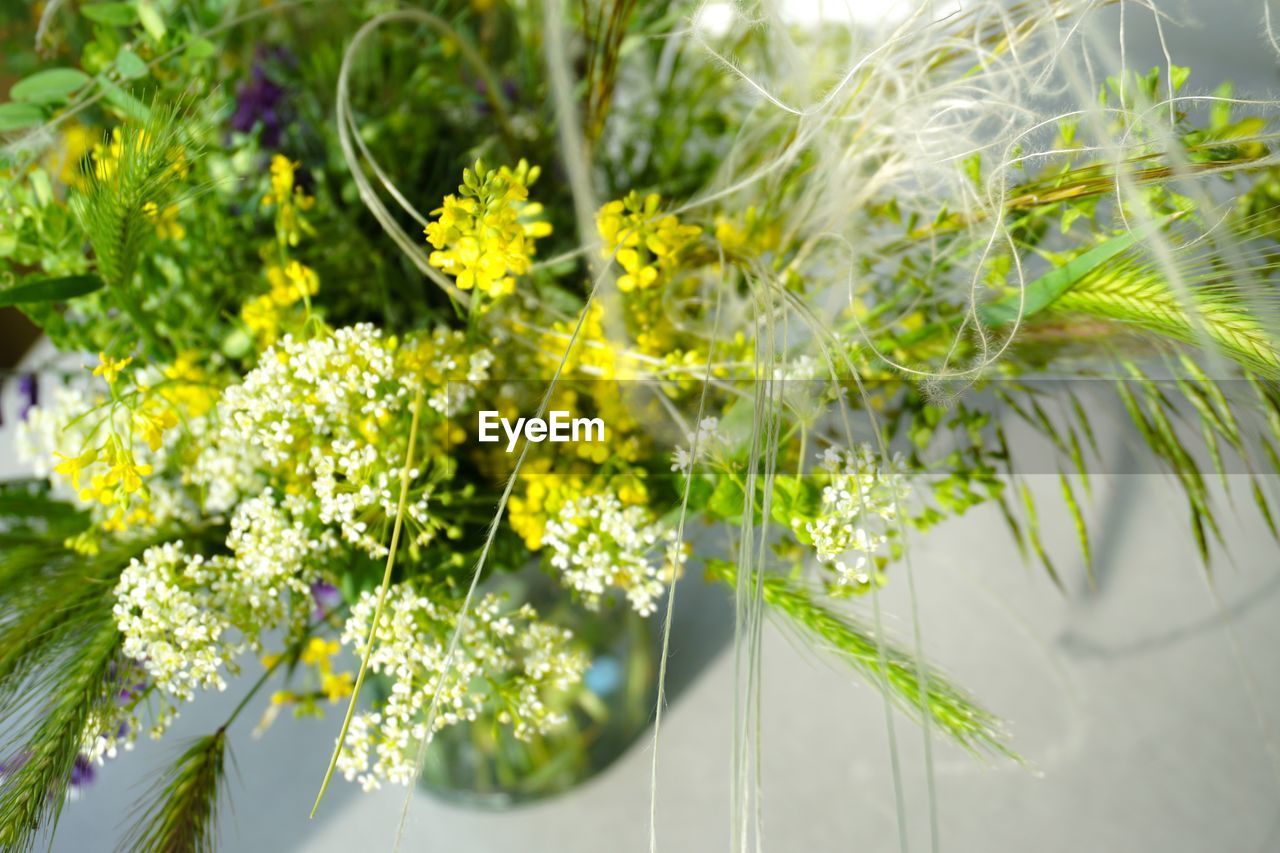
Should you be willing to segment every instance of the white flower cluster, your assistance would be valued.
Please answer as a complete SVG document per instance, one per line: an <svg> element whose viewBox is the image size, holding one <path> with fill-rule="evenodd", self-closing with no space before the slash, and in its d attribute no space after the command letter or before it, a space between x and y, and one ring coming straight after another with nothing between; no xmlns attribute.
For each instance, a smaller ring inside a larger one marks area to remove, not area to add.
<svg viewBox="0 0 1280 853"><path fill-rule="evenodd" d="M418 344L418 368L426 380L434 387L427 399L428 406L441 415L455 416L474 398L477 384L489 379L489 369L495 359L491 351L481 348L468 353L464 333L438 326L431 336Z"/></svg>
<svg viewBox="0 0 1280 853"><path fill-rule="evenodd" d="M308 480L318 461L327 454L332 443L343 438L365 442L392 416L404 410L410 390L397 379L394 352L379 330L366 323L307 340L295 340L291 335L263 354L257 367L246 375L241 383L228 388L218 406L223 451L240 446L253 446L267 466L282 474Z"/></svg>
<svg viewBox="0 0 1280 853"><path fill-rule="evenodd" d="M243 630L252 644L262 630L283 623L290 612L287 606L290 594L304 601L310 596L310 585L318 576L321 563L338 552L339 542L331 530L316 531L298 519L298 515L306 511L306 500L297 495L288 495L278 504L272 489L268 488L259 496L240 503L232 519L226 543L235 556L231 570L212 579L211 588L219 604L228 615L228 619Z"/></svg>
<svg viewBox="0 0 1280 853"><path fill-rule="evenodd" d="M56 493L83 505L68 480L52 470L56 452L68 452L87 442L90 424L85 416L95 405L84 391L74 386L64 385L53 389L48 403L43 403L31 409L23 422L18 425L15 442L18 459L31 467L34 476L49 480Z"/></svg>
<svg viewBox="0 0 1280 853"><path fill-rule="evenodd" d="M259 494L266 486L267 481L262 472L263 461L255 444L227 445L227 430L222 429L215 418L201 418L190 424L195 446L202 448L185 474L187 481L199 488L203 509L209 515L219 515L230 512L244 496Z"/></svg>
<svg viewBox="0 0 1280 853"><path fill-rule="evenodd" d="M135 715L117 712L121 709L113 708L106 713L96 712L89 716L79 754L89 761L101 765L108 759L115 759L121 750L130 752L136 744L139 723Z"/></svg>
<svg viewBox="0 0 1280 853"><path fill-rule="evenodd" d="M567 717L549 705L550 693L567 691L580 682L587 660L570 648L571 633L540 621L529 604L505 613L502 599L492 595L483 597L466 620L447 678L441 679L450 638L459 625L455 614L403 583L389 590L368 664L371 672L383 674L392 681L390 696L379 710L354 716L337 765L348 781L358 780L366 791L379 787L382 781L408 786L413 780L418 747L427 733L426 716L437 690L441 692L431 732L490 713L498 724L512 726L515 737L526 739L564 724ZM375 594L367 592L353 606L341 640L363 656L376 602Z"/></svg>
<svg viewBox="0 0 1280 853"><path fill-rule="evenodd" d="M803 527L811 540L819 562L833 569L840 585L865 585L871 581L870 560L888 543L887 527L897 516L897 505L906 498L906 483L895 467L887 471L881 468L871 447L863 444L857 451L829 448L819 456L821 467L831 475L830 483L823 489L821 514L816 520L804 522Z"/></svg>
<svg viewBox="0 0 1280 853"><path fill-rule="evenodd" d="M336 536L328 530L317 534L292 516L303 499L289 495L280 503L271 489L237 506L226 542L233 555L207 558L183 553L181 541L149 548L123 571L115 591L114 615L123 639L123 654L140 664L159 690L176 699L191 701L197 688L225 688L224 672L245 648L258 648L261 634L307 613L289 602L309 599L309 585L318 575L318 566L340 548Z"/></svg>
<svg viewBox="0 0 1280 853"><path fill-rule="evenodd" d="M694 434L689 437L689 447L677 446L673 452L671 470L687 475L691 472L696 462L718 449L725 440L719 430L719 420L714 417L705 417L699 423Z"/></svg>
<svg viewBox="0 0 1280 853"><path fill-rule="evenodd" d="M387 552L379 526L370 527L369 518L393 518L397 512L402 460L380 460L378 448L370 444L339 439L333 444L331 454L317 460L311 485L318 503L318 519L325 524L338 526L344 540L378 559L386 556ZM430 493L427 488L412 494L405 507L405 518L419 545L427 544L436 531L429 511ZM421 471L416 468L410 470L410 481L419 478Z"/></svg>
<svg viewBox="0 0 1280 853"><path fill-rule="evenodd" d="M197 688L214 687L221 691L226 685L221 670L241 648L225 638L230 626L215 608L209 582L229 568L223 559L184 554L181 541L150 547L124 569L115 590L114 616L123 638L122 653L141 664L149 677L161 691L185 700L192 699Z"/></svg>
<svg viewBox="0 0 1280 853"><path fill-rule="evenodd" d="M312 516L319 524L335 527L344 541L379 559L387 554L381 522L396 515L413 385L421 380L427 387L429 407L453 415L475 396L475 384L487 378L492 355L483 349L468 355L463 334L440 329L430 336L399 342L365 323L310 340L296 340L289 336L262 356L258 367L225 392L218 408L219 430L196 465L196 479L213 495L229 478L244 482L243 470L261 468L288 483L298 483L313 502ZM429 513L430 486L413 488L406 506L407 529L421 546L427 544L440 527ZM242 494L254 494L251 479ZM422 472L414 469L410 479L417 480Z"/></svg>
<svg viewBox="0 0 1280 853"><path fill-rule="evenodd" d="M624 592L633 609L643 616L652 615L681 554L673 545L672 534L653 521L650 511L644 506L624 506L614 494L604 493L583 496L566 502L555 517L547 521L542 543L550 550L552 566L559 570L561 583L577 591L587 607L598 610L607 591L615 588ZM663 549L668 551L666 565L655 560L655 552Z"/></svg>

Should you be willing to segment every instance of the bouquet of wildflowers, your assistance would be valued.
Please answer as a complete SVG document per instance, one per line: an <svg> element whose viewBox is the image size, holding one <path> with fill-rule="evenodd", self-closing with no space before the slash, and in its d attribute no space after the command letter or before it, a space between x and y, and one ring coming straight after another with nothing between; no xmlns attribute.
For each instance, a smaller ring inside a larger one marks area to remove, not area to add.
<svg viewBox="0 0 1280 853"><path fill-rule="evenodd" d="M370 789L448 775L451 760L488 768L468 785L534 796L593 767L593 744L625 714L609 696L626 691L659 737L674 600L684 584L716 585L735 600L742 694L734 738L735 828L751 838L760 631L767 616L841 660L899 711L979 756L1018 757L998 717L882 625L877 589L911 573L910 539L983 505L999 509L1019 545L1061 585L1072 582L1041 542L1039 503L1024 474L1053 474L1090 573L1089 475L1106 463L1091 423L1106 396L1186 496L1188 532L1207 564L1220 538L1210 472L1280 471L1280 336L1276 332L1277 136L1269 104L1191 82L1187 68L1095 68L1097 2L976 0L952 15L924 1L880 22L814 22L771 3L445 2L430 4L139 0L35 4L2 27L9 100L0 105L0 305L19 306L72 362L39 374L40 404L26 413L19 447L38 477L0 490L0 710L17 721L0 745L0 847L25 850L54 828L68 790L142 737L160 738L187 704L242 678L247 697L220 727L185 748L143 806L125 845L136 850L212 849L229 734L256 693L271 695L260 731L282 712L319 717L335 741L330 775ZM1252 478L1252 500L1274 530L1274 499ZM616 674L618 633L629 632L626 677Z"/></svg>

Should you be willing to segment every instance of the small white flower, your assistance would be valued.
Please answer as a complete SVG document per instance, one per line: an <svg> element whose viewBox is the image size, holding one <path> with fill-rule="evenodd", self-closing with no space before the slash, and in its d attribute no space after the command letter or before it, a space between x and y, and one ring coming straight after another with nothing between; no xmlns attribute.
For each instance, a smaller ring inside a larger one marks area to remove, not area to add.
<svg viewBox="0 0 1280 853"><path fill-rule="evenodd" d="M580 682L587 661L570 648L571 633L537 620L536 612L527 604L512 612L504 612L502 600L490 594L480 599L466 623L447 677L441 681L449 640L459 624L451 608L441 607L404 584L391 587L382 614L375 645L369 656L369 670L388 676L393 682L386 702L376 711L355 716L339 754L338 767L348 781L358 781L366 791L378 788L383 781L408 786L414 778L418 745L427 735L426 716L437 689L441 696L431 732L490 713L500 724L511 725L514 736L523 740L565 724L567 716L547 705L547 691L566 691ZM376 599L375 595L366 591L353 606L341 640L363 655Z"/></svg>
<svg viewBox="0 0 1280 853"><path fill-rule="evenodd" d="M598 609L609 589L621 590L635 610L642 616L652 615L665 588L662 578L662 567L653 557L671 543L671 535L654 522L648 509L641 506L624 507L616 496L606 493L585 496L565 503L555 518L548 520L543 537L543 546L549 549L551 566L559 570L562 584L576 590L587 607Z"/></svg>
<svg viewBox="0 0 1280 853"><path fill-rule="evenodd" d="M871 582L870 560L879 554L889 541L885 530L897 517L897 507L905 499L907 491L905 480L897 470L901 460L894 458L892 467L886 471L878 466L875 454L869 446L864 445L856 451L828 448L819 457L821 467L831 474L830 482L823 490L821 512L816 520L804 522L798 519L793 522L793 528L802 526L811 541L818 561L835 571L839 585L861 586Z"/></svg>

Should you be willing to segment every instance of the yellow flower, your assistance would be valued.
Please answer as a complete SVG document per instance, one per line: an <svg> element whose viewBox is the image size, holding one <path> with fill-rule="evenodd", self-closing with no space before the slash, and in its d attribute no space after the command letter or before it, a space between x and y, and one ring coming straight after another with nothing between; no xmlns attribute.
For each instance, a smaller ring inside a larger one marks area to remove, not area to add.
<svg viewBox="0 0 1280 853"><path fill-rule="evenodd" d="M106 483L106 476L102 474L96 474L91 477L89 486L80 489L79 494L80 500L87 503L95 501L103 505L110 505L115 501L116 491Z"/></svg>
<svg viewBox="0 0 1280 853"><path fill-rule="evenodd" d="M427 240L435 250L429 254L429 263L455 278L458 289L474 290L492 299L514 292L515 277L527 273L531 265L535 240L550 233L551 225L538 218L542 212L542 205L527 203L528 186L538 178L539 170L522 159L514 170L506 167L493 172L477 161L473 170L464 170L464 181L456 195L447 195L423 231Z"/></svg>
<svg viewBox="0 0 1280 853"><path fill-rule="evenodd" d="M174 204L169 205L161 211L155 202L150 201L143 205L143 213L152 222L158 237L163 240L180 241L186 236L185 227L177 221L179 210L178 205Z"/></svg>
<svg viewBox="0 0 1280 853"><path fill-rule="evenodd" d="M125 507L119 505L110 516L102 522L102 528L109 532L121 532L132 526L154 524L155 516L143 505L126 512Z"/></svg>
<svg viewBox="0 0 1280 853"><path fill-rule="evenodd" d="M44 166L46 170L57 176L59 181L66 186L80 186L82 181L80 166L82 158L93 149L93 137L89 130L80 122L73 120L64 124L59 145L52 147L44 159Z"/></svg>
<svg viewBox="0 0 1280 853"><path fill-rule="evenodd" d="M351 672L343 672L339 673L324 673L321 678L321 689L331 703L335 703L351 695L353 688L353 676Z"/></svg>
<svg viewBox="0 0 1280 853"><path fill-rule="evenodd" d="M530 462L526 462L527 475L523 469L519 481L523 488L523 494L513 494L508 503L508 515L510 527L523 539L529 550L537 550L541 548L547 520L557 514L563 505L581 495L585 487L583 478L574 474L563 473L563 467L557 467L553 472L550 459L540 457Z"/></svg>
<svg viewBox="0 0 1280 853"><path fill-rule="evenodd" d="M186 352L179 355L175 361L161 370L166 380L157 389L158 394L167 402L190 417L199 417L207 413L213 406L217 397L217 391L205 374L204 370L196 364L196 353Z"/></svg>
<svg viewBox="0 0 1280 853"><path fill-rule="evenodd" d="M133 413L133 423L140 433L144 441L153 452L159 450L163 442L163 432L177 425L178 419L175 413L170 409L166 409L157 414L143 409L139 409Z"/></svg>
<svg viewBox="0 0 1280 853"><path fill-rule="evenodd" d="M123 152L123 142L119 128L113 128L110 134L108 143L94 143L92 147L93 171L96 178L101 181L107 181L113 178L118 170L119 162Z"/></svg>
<svg viewBox="0 0 1280 853"><path fill-rule="evenodd" d="M108 384L114 384L120 373L132 362L133 358L117 359L107 356L105 352L99 352L99 364L93 370L93 375L103 377Z"/></svg>
<svg viewBox="0 0 1280 853"><path fill-rule="evenodd" d="M283 155L275 154L270 165L270 178L271 190L263 202L265 206L274 205L284 205L290 202L293 194L296 164Z"/></svg>
<svg viewBox="0 0 1280 853"><path fill-rule="evenodd" d="M90 448L78 456L68 457L55 450L55 454L61 461L52 470L70 479L72 486L78 493L81 489L80 480L83 470L97 460L98 448Z"/></svg>
<svg viewBox="0 0 1280 853"><path fill-rule="evenodd" d="M721 215L716 217L715 238L727 252L741 253L746 252L760 253L775 250L780 242L780 233L777 225L766 221L757 208L752 206L746 209L742 225Z"/></svg>
<svg viewBox="0 0 1280 853"><path fill-rule="evenodd" d="M299 212L310 209L314 204L315 199L306 195L295 183L297 164L280 154L275 154L270 165L270 189L262 201L263 209L276 207L276 230L280 237L293 247L297 245L303 233L310 234L314 231Z"/></svg>
<svg viewBox="0 0 1280 853"><path fill-rule="evenodd" d="M272 300L277 306L286 307L318 293L319 279L314 270L296 261L292 261L282 269L278 266L272 265L267 268L266 275L271 288L270 295Z"/></svg>
<svg viewBox="0 0 1280 853"><path fill-rule="evenodd" d="M281 318L279 308L270 295L263 295L250 300L241 307L241 318L252 332L260 347L264 348L274 343L279 335Z"/></svg>
<svg viewBox="0 0 1280 853"><path fill-rule="evenodd" d="M133 457L131 450L127 449L117 437L113 436L107 442L105 455L108 466L108 471L101 484L106 487L119 486L126 496L142 489L142 477L149 476L153 470L150 464L137 464ZM96 486L97 480L95 476L94 481Z"/></svg>
<svg viewBox="0 0 1280 853"><path fill-rule="evenodd" d="M634 190L624 198L606 203L597 214L597 230L603 242L602 256L616 260L625 272L618 279L618 288L625 293L654 287L678 266L680 252L701 233L700 227L681 224L674 215L659 216L661 197L653 193L642 198Z"/></svg>
<svg viewBox="0 0 1280 853"><path fill-rule="evenodd" d="M317 637L312 637L300 654L300 659L303 664L318 667L323 673L330 670L330 658L339 652L340 647L339 641L334 640L327 640Z"/></svg>

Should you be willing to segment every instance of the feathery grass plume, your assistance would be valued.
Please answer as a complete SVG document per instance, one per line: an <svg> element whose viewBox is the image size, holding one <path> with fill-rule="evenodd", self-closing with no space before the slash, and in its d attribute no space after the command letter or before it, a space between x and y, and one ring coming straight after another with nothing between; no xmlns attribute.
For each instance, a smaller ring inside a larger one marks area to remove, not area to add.
<svg viewBox="0 0 1280 853"><path fill-rule="evenodd" d="M87 529L90 519L87 513L50 496L48 486L30 481L15 481L0 485L0 605L6 606L13 602L22 603L28 583L39 582L51 564L66 555L65 541Z"/></svg>
<svg viewBox="0 0 1280 853"><path fill-rule="evenodd" d="M153 218L168 206L188 172L192 151L185 142L184 122L188 117L188 104L182 99L168 104L153 103L147 120L139 126L126 125L113 129L84 165L84 189L72 198L72 206L95 252L97 271L116 304L131 318L138 332L156 355L168 350L144 311L145 293L137 292L133 280L144 250L156 235Z"/></svg>
<svg viewBox="0 0 1280 853"><path fill-rule="evenodd" d="M211 853L216 849L217 815L219 800L225 796L226 780L225 767L228 755L225 726L211 734L195 740L156 784L146 798L147 805L139 811L135 823L122 840L118 849L132 853Z"/></svg>
<svg viewBox="0 0 1280 853"><path fill-rule="evenodd" d="M185 104L180 102L152 105L149 119L140 126L125 125L114 129L104 140L84 166L85 189L74 197L74 209L94 249L99 273L108 286L119 288L129 286L143 249L155 231L148 215L151 206L162 208L173 196L177 185L188 171L191 153L184 144L183 123L187 112Z"/></svg>
<svg viewBox="0 0 1280 853"><path fill-rule="evenodd" d="M53 574L42 583L28 584L27 595L6 603L7 614L0 626L0 711L20 700L28 675L62 664L63 653L74 647L83 627L83 616L99 604L114 575L119 573L119 565L94 561Z"/></svg>
<svg viewBox="0 0 1280 853"><path fill-rule="evenodd" d="M847 661L876 687L886 690L896 705L918 721L926 712L950 738L971 753L990 753L1021 760L1009 745L1000 720L932 667L928 668L927 692L921 693L917 659L913 654L876 638L874 631L859 624L846 614L836 612L820 603L800 586L785 577L765 575L756 578L762 588L764 603L787 619L792 625L821 643L823 647ZM731 561L708 560L705 567L712 578L731 585L736 583L737 566Z"/></svg>
<svg viewBox="0 0 1280 853"><path fill-rule="evenodd" d="M11 768L0 781L0 848L17 851L30 849L41 834L52 831L61 813L75 760L83 747L86 729L97 714L108 711L116 697L112 674L120 652L120 637L104 596L104 604L82 628L82 641L49 676L48 695L30 729L30 736L15 749L8 749Z"/></svg>
<svg viewBox="0 0 1280 853"><path fill-rule="evenodd" d="M65 547L67 538L85 529L88 520L85 513L51 499L11 487L0 492L0 502L22 495L29 503L20 514L9 517L0 539L6 546L0 553L0 690L0 711L19 703L32 704L56 680L58 672L105 608L109 615L113 600L111 592L122 569L145 549L168 539L167 532L136 540L109 542L90 555ZM15 524L24 514L29 520L26 525Z"/></svg>
<svg viewBox="0 0 1280 853"><path fill-rule="evenodd" d="M1122 323L1190 345L1200 344L1205 338L1238 364L1267 379L1280 379L1280 340L1258 314L1256 301L1240 284L1226 281L1207 281L1191 289L1193 306L1188 306L1167 283L1160 269L1134 255L1129 255L1083 278L1058 298L1050 307L1051 311L1081 314ZM1272 297L1264 300L1274 306L1276 299Z"/></svg>

